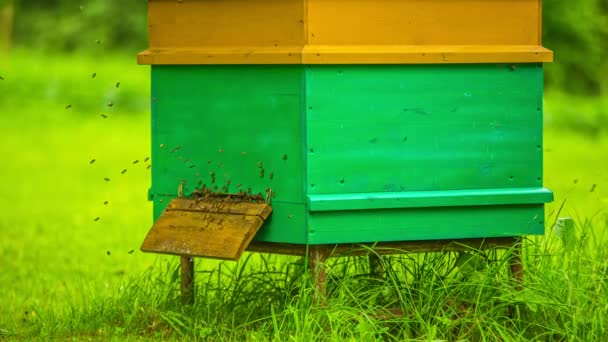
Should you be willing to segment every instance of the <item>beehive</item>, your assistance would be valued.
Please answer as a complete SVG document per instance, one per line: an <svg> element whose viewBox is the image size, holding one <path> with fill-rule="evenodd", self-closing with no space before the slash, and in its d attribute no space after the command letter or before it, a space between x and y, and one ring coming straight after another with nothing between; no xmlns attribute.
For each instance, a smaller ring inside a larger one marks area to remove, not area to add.
<svg viewBox="0 0 608 342"><path fill-rule="evenodd" d="M149 0L150 48L139 55L139 63L152 65L152 186L150 190L156 220L177 193L178 185L183 183L186 196L201 185L227 193L247 191L264 194L272 188L272 214L255 237L256 241L311 245L392 241L418 241L472 238L510 237L544 233L544 203L552 200L552 193L543 187L542 155L543 63L552 61L552 52L541 46L541 2L537 0L369 0Z"/></svg>

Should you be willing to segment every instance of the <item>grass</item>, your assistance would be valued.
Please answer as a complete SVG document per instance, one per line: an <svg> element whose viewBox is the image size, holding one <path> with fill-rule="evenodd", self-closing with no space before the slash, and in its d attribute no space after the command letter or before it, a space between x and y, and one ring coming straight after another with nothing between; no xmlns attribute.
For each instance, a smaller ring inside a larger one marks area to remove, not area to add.
<svg viewBox="0 0 608 342"><path fill-rule="evenodd" d="M314 290L302 259L248 253L239 263L197 260L196 304L184 307L178 304L176 258L139 253L138 248L151 223L151 205L146 200L150 177L143 161L149 152L148 78L147 67L135 67L133 59L115 55L96 61L77 56L50 57L32 56L26 51L19 51L0 63L0 151L7 160L0 169L0 178L5 181L0 198L0 307L0 339L181 340L313 340L605 340L608 336L608 240L606 236L608 197L608 137L601 116L605 99L574 99L551 91L547 98L547 123L545 145L545 185L556 192L556 202L547 206L548 223L558 216L572 216L576 223L576 244L567 249L549 227L546 236L527 239L524 257L526 272L524 291L517 291L505 269L509 251L411 255L384 257L385 278L372 275L365 257L330 259L327 306L313 304ZM573 102L585 115L571 112ZM393 308L402 309L403 315L390 314ZM578 120L585 125L570 124Z"/></svg>

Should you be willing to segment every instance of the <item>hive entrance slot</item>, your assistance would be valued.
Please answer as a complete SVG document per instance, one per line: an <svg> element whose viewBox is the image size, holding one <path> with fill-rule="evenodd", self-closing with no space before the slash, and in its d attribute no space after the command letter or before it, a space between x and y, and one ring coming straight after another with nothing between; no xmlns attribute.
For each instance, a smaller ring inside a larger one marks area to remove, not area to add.
<svg viewBox="0 0 608 342"><path fill-rule="evenodd" d="M165 210L151 228L141 247L141 251L188 256L205 257L232 260L238 260L253 238L272 212L271 206L256 196L240 195L221 195L197 194L189 198L176 198L171 201Z"/></svg>

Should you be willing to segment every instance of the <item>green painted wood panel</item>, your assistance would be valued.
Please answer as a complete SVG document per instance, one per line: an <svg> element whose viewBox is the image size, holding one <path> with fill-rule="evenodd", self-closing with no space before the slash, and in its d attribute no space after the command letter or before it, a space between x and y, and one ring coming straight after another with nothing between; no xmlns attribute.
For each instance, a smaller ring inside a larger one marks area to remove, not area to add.
<svg viewBox="0 0 608 342"><path fill-rule="evenodd" d="M311 212L308 220L309 224L309 243L314 244L365 242L425 240L517 236L532 234L544 234L544 206L541 204L530 205L451 207L343 211Z"/></svg>
<svg viewBox="0 0 608 342"><path fill-rule="evenodd" d="M307 191L311 194L390 192L429 190L529 188L542 186L542 67L535 64L525 64L512 67L505 65L401 65L307 66L306 71L307 169Z"/></svg>
<svg viewBox="0 0 608 342"><path fill-rule="evenodd" d="M275 193L272 217L255 238L261 241L314 244L509 236L543 233L543 205L538 203L549 200L550 193L542 188L542 67L530 64L513 68L502 65L442 65L256 66L237 65L215 66L152 66L152 194L156 218L176 193L179 183L185 181L186 195L200 183L209 186L227 187L230 192L250 188L255 194L271 187ZM432 207L413 209L423 202Z"/></svg>
<svg viewBox="0 0 608 342"><path fill-rule="evenodd" d="M304 180L304 141L302 85L303 81L303 71L301 66L152 66L152 193L155 199L155 214L157 218L169 201L159 202L162 195L176 196L179 182L186 181L185 194L189 193L200 183L212 187L228 186L231 193L251 188L253 193L264 192L271 187L277 196L273 199L273 218L256 237L263 240L297 243L306 243Z"/></svg>
<svg viewBox="0 0 608 342"><path fill-rule="evenodd" d="M512 188L508 189L480 189L458 190L424 191L398 192L370 193L357 193L310 195L308 197L309 210L314 211L357 210L426 207L443 207L482 206L517 204L535 204L551 202L553 198L553 193L547 189L541 188Z"/></svg>

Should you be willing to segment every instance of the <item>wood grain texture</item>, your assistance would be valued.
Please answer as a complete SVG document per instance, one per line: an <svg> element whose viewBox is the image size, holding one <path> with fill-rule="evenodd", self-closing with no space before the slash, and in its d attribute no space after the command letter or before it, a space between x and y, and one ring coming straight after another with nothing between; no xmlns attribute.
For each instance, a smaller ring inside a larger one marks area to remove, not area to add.
<svg viewBox="0 0 608 342"><path fill-rule="evenodd" d="M306 70L307 192L312 195L325 194L425 191L469 189L534 188L542 187L542 109L543 79L541 66L526 65L481 65L327 66L309 66Z"/></svg>
<svg viewBox="0 0 608 342"><path fill-rule="evenodd" d="M176 48L148 49L138 54L137 59L139 64L150 65L171 65L178 64L182 65L233 64L301 64L302 60L302 47L298 46L278 47L252 46L226 47L215 47L183 48Z"/></svg>
<svg viewBox="0 0 608 342"><path fill-rule="evenodd" d="M389 241L410 241L499 237L544 234L544 204L534 204L532 205L515 205L425 208L390 209L311 212L308 219L310 244L332 244Z"/></svg>
<svg viewBox="0 0 608 342"><path fill-rule="evenodd" d="M460 0L365 0L357 1L335 0L149 0L149 48L137 56L140 64L399 64L422 63L493 63L502 62L521 63L548 62L552 60L552 52L541 46L541 0L502 0L498 1Z"/></svg>
<svg viewBox="0 0 608 342"><path fill-rule="evenodd" d="M262 203L237 202L238 196L232 202L229 198L227 201L215 200L211 201L207 200L196 200L181 198L173 199L169 204L165 210L170 211L197 211L201 212L214 213L238 215L258 216L264 220L266 220L272 211L272 209L268 204Z"/></svg>
<svg viewBox="0 0 608 342"><path fill-rule="evenodd" d="M153 142L152 193L156 217L160 216L182 182L186 196L200 185L233 192L250 190L262 194L270 187L276 195L272 203L274 213L255 237L256 241L313 244L493 237L543 233L543 202L551 199L551 194L542 188L542 66L528 64L464 65L217 66L153 66L152 71L152 136ZM403 196L427 203L428 208L406 208L399 202ZM325 205L324 212L308 212L318 204L333 198L341 201ZM475 193L483 193L497 191L484 207ZM434 194L443 193L451 194L438 202Z"/></svg>
<svg viewBox="0 0 608 342"><path fill-rule="evenodd" d="M539 45L386 45L379 44L375 45L306 45L302 51L302 64L461 64L484 63L524 63L547 62L553 61L553 52Z"/></svg>
<svg viewBox="0 0 608 342"><path fill-rule="evenodd" d="M276 195L272 198L273 216L255 238L277 242L306 243L306 214L304 189L305 185L303 87L304 70L302 66L152 66L152 193L154 200L155 219L159 216L176 193L178 184L184 181L186 197L202 184L213 190L234 193L251 190L253 194L265 194L270 187Z"/></svg>
<svg viewBox="0 0 608 342"><path fill-rule="evenodd" d="M150 0L148 4L149 12L148 20L149 26L149 40L151 48L181 47L222 46L251 46L272 47L276 45L285 46L302 46L305 38L303 21L304 15L303 0L185 0L181 1L169 0Z"/></svg>
<svg viewBox="0 0 608 342"><path fill-rule="evenodd" d="M305 46L272 47L256 46L224 47L174 48L149 49L138 54L138 64L162 65L183 64L187 65L228 64L461 64L484 63L520 63L553 62L553 52L539 45L355 45L307 45Z"/></svg>
<svg viewBox="0 0 608 342"><path fill-rule="evenodd" d="M148 234L141 247L141 251L188 256L195 256L233 260L238 260L264 222L271 210L269 204L240 203L234 204L235 210L231 210L232 204L226 204L222 210L216 206L208 211L205 205L195 204L194 200L174 199L169 206L156 221ZM193 205L187 205L190 201ZM248 205L251 209L245 209Z"/></svg>
<svg viewBox="0 0 608 342"><path fill-rule="evenodd" d="M428 191L394 192L341 194L309 195L308 200L309 210L316 211L357 210L410 208L435 207L451 207L474 206L519 204L535 204L551 202L553 198L553 193L547 189L541 188L511 188L507 189L482 189L460 190Z"/></svg>
<svg viewBox="0 0 608 342"><path fill-rule="evenodd" d="M540 1L536 0L401 0L362 0L358 1L336 0L308 0L308 45L355 45L376 44L399 45L539 45L539 23Z"/></svg>

